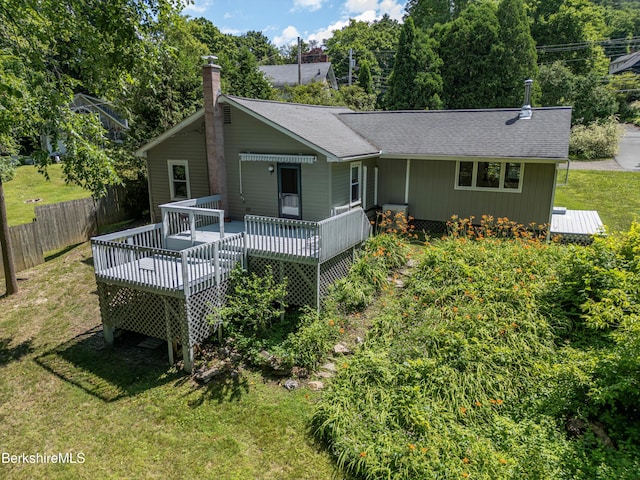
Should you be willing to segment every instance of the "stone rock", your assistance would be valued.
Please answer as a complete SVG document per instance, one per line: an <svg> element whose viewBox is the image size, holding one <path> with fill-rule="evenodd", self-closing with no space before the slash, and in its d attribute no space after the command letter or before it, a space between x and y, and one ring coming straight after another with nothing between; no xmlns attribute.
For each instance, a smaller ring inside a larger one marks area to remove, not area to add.
<svg viewBox="0 0 640 480"><path fill-rule="evenodd" d="M268 351L264 350L263 350L258 354L266 360L269 361L271 360L272 356Z"/></svg>
<svg viewBox="0 0 640 480"><path fill-rule="evenodd" d="M289 379L285 381L283 385L286 389L291 391L292 390L296 389L299 387L299 383L295 380L291 379Z"/></svg>
<svg viewBox="0 0 640 480"><path fill-rule="evenodd" d="M319 381L310 381L308 384L309 389L315 391L323 390L324 389L324 385L323 382Z"/></svg>
<svg viewBox="0 0 640 480"><path fill-rule="evenodd" d="M296 366L291 369L291 374L296 377L299 378L305 378L309 376L309 372L305 368Z"/></svg>
<svg viewBox="0 0 640 480"><path fill-rule="evenodd" d="M362 344L364 343L364 339L362 337L358 336L355 339L355 343L358 344Z"/></svg>
<svg viewBox="0 0 640 480"><path fill-rule="evenodd" d="M322 370L335 373L336 371L337 373L337 369L334 363L332 362L322 365L320 368Z"/></svg>
<svg viewBox="0 0 640 480"><path fill-rule="evenodd" d="M334 372L328 371L319 371L321 372L317 372L315 375L320 378L331 378L334 376Z"/></svg>
<svg viewBox="0 0 640 480"><path fill-rule="evenodd" d="M217 366L204 370L200 370L194 375L195 380L201 383L208 383L215 377L221 374L224 370L224 366Z"/></svg>
<svg viewBox="0 0 640 480"><path fill-rule="evenodd" d="M351 350L348 347L341 343L339 343L335 345L333 349L335 353L340 354L346 355L351 354Z"/></svg>
<svg viewBox="0 0 640 480"><path fill-rule="evenodd" d="M411 258L413 259L409 259L406 265L408 266L406 267L412 268L416 267L418 264L418 263L415 259Z"/></svg>
<svg viewBox="0 0 640 480"><path fill-rule="evenodd" d="M405 283L404 281L400 279L396 279L395 281L394 279L394 284L396 288L403 288L405 287Z"/></svg>

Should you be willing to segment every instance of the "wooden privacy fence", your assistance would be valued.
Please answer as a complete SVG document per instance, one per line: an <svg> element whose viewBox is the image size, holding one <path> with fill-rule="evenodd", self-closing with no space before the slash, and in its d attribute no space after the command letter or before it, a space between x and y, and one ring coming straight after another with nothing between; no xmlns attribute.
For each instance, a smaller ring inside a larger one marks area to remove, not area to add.
<svg viewBox="0 0 640 480"><path fill-rule="evenodd" d="M121 186L110 190L107 195L99 199L88 198L35 207L35 217L32 223L10 227L9 232L13 249L14 265L17 272L33 267L44 262L44 254L48 252L86 241L92 236L97 235L99 228L126 219L124 208L124 190ZM0 278L4 278L4 271L0 267ZM0 252L0 262L2 257Z"/></svg>

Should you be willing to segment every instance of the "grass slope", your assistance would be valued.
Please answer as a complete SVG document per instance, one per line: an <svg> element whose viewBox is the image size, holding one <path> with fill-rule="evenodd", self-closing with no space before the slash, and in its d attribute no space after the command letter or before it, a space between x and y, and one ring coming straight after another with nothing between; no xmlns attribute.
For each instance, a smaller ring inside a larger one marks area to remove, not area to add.
<svg viewBox="0 0 640 480"><path fill-rule="evenodd" d="M105 347L101 336L99 309L88 244L84 244L50 262L21 273L20 292L16 296L0 298L0 437L0 453L21 454L82 452L87 460L82 464L0 465L0 478L34 479L119 478L319 479L333 477L333 463L308 433L308 424L318 395L305 389L290 392L272 382L266 382L260 374L248 370L199 388L187 377L166 364L166 352L163 347L154 353L143 352L123 339L114 349Z"/></svg>
<svg viewBox="0 0 640 480"><path fill-rule="evenodd" d="M555 206L562 206L575 210L597 210L604 224L612 231L624 231L628 230L633 220L640 220L640 173L634 172L584 170L571 170L569 175L568 185L564 186L557 186L555 200ZM561 181L565 181L563 176Z"/></svg>
<svg viewBox="0 0 640 480"><path fill-rule="evenodd" d="M46 180L45 176L38 172L36 167L27 165L18 167L12 180L3 184L5 192L5 197L9 226L32 222L34 216L34 206L48 204L89 197L90 193L78 186L65 183L62 173L62 166L58 164L49 167L50 180ZM25 203L26 200L41 199L38 203Z"/></svg>

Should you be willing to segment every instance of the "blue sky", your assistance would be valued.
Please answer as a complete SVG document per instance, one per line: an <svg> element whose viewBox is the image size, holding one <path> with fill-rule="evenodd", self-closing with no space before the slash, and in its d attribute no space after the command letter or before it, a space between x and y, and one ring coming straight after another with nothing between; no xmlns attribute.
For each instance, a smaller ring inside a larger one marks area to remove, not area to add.
<svg viewBox="0 0 640 480"><path fill-rule="evenodd" d="M294 44L300 35L305 41L316 40L320 43L331 36L331 31L339 29L348 24L349 18L367 21L373 21L388 13L394 19L401 20L407 0L222 0L191 0L182 13L194 17L206 17L224 33L241 34L250 30L261 31L278 46Z"/></svg>

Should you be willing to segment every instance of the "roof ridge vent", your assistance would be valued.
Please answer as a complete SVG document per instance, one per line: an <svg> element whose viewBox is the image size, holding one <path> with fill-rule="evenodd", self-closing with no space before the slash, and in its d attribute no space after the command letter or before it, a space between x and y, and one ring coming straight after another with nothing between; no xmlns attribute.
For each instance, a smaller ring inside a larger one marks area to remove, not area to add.
<svg viewBox="0 0 640 480"><path fill-rule="evenodd" d="M524 101L519 117L521 119L532 119L531 94L531 88L533 83L533 79L528 79L524 81L525 89Z"/></svg>

